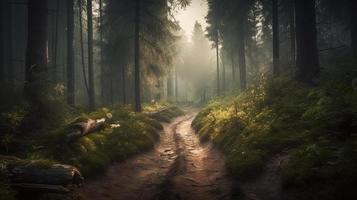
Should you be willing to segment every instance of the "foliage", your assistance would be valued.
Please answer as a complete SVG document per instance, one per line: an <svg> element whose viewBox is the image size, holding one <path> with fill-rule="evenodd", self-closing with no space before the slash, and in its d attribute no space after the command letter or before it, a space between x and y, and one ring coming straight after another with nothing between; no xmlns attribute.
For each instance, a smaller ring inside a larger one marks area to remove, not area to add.
<svg viewBox="0 0 357 200"><path fill-rule="evenodd" d="M16 199L15 196L16 193L11 189L8 183L8 182L4 177L0 176L0 196L2 200L14 200Z"/></svg>
<svg viewBox="0 0 357 200"><path fill-rule="evenodd" d="M78 167L85 176L102 173L111 162L125 159L133 155L151 149L159 138L159 131L163 129L159 122L150 118L145 114L131 112L128 106L120 106L112 109L103 108L91 113L82 113L81 115L67 119L67 125L54 130L42 136L37 145L43 147L39 154L43 157L50 158L59 162L73 165ZM73 143L67 144L66 137L69 134L71 125L89 119L100 119L112 114L111 122L120 125L120 127L115 127L107 126L98 132L90 134L81 138ZM157 105L144 106L145 110L157 111L158 108L165 108L165 105Z"/></svg>
<svg viewBox="0 0 357 200"><path fill-rule="evenodd" d="M209 138L220 147L226 155L228 168L231 173L242 179L258 175L262 170L265 162L277 154L281 153L289 155L289 163L283 166L283 174L284 184L287 189L299 188L309 189L310 192L301 193L300 199L337 199L356 194L348 185L355 185L357 174L355 169L357 164L356 155L356 147L357 141L353 133L356 133L357 109L356 105L357 99L357 92L352 88L351 81L354 75L350 73L325 72L322 77L321 86L313 88L307 87L289 79L267 79L262 76L260 83L237 96L222 97L211 102L196 118L193 123L193 127L197 130L201 138ZM312 188L324 188L323 193L314 193Z"/></svg>

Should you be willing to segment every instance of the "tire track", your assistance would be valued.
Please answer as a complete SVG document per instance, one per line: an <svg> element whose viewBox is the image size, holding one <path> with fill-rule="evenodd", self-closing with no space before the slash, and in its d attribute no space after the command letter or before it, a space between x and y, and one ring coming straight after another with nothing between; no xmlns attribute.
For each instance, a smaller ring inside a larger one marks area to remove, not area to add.
<svg viewBox="0 0 357 200"><path fill-rule="evenodd" d="M80 191L79 196L80 200L136 200L198 200L196 199L213 200L220 199L224 200L233 199L231 193L232 183L230 179L226 174L223 157L210 143L202 144L191 128L191 123L197 112L192 109L186 109L186 115L178 118L169 124L164 124L164 131L161 135L160 141L152 151L134 157L124 162L115 164L109 168L105 175L98 179L88 181Z"/></svg>

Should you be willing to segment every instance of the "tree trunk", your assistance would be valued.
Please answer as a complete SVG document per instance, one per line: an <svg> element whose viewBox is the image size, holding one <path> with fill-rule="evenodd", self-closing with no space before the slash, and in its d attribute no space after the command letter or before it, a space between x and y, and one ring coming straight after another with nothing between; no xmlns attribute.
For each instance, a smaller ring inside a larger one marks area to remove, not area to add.
<svg viewBox="0 0 357 200"><path fill-rule="evenodd" d="M279 67L280 62L279 58L280 50L279 30L279 4L278 0L272 0L273 20L272 24L273 28L273 72L274 76L279 76L280 74L280 65Z"/></svg>
<svg viewBox="0 0 357 200"><path fill-rule="evenodd" d="M56 164L52 164L48 166L43 166L40 161L34 160L26 160L11 156L0 156L0 163L5 169L4 171L7 177L9 177L11 184L11 186L15 186L16 189L35 189L33 190L41 189L45 189L48 187L54 189L57 187L50 187L52 186L62 186L66 187L73 184L78 186L82 184L84 179L78 169L72 166L68 165Z"/></svg>
<svg viewBox="0 0 357 200"><path fill-rule="evenodd" d="M135 42L134 46L135 50L135 57L134 76L134 89L135 109L134 107L135 112L141 112L141 96L140 98L141 93L141 89L140 72L140 22L140 7L141 0L136 0L135 15Z"/></svg>
<svg viewBox="0 0 357 200"><path fill-rule="evenodd" d="M109 122L110 118L101 118L103 119L98 119L92 120L94 119L89 119L85 122L81 122L79 123L73 124L71 128L72 128L71 132L67 135L67 144L71 143L84 136L88 135L88 134L96 132L104 128Z"/></svg>
<svg viewBox="0 0 357 200"><path fill-rule="evenodd" d="M67 0L67 103L72 106L76 105L75 104L75 96L74 92L75 88L75 78L74 57L74 0Z"/></svg>
<svg viewBox="0 0 357 200"><path fill-rule="evenodd" d="M170 102L172 100L173 94L173 90L172 92L173 87L172 82L173 84L172 79L172 71L173 70L169 69L167 79L167 98Z"/></svg>
<svg viewBox="0 0 357 200"><path fill-rule="evenodd" d="M232 80L233 86L235 86L236 78L236 69L234 59L234 52L235 51L231 50L231 61L232 75Z"/></svg>
<svg viewBox="0 0 357 200"><path fill-rule="evenodd" d="M178 88L178 72L177 67L176 65L175 72L175 99L177 103L179 99L178 96L179 95Z"/></svg>
<svg viewBox="0 0 357 200"><path fill-rule="evenodd" d="M246 75L246 66L245 49L246 37L245 39L246 32L245 28L247 24L248 12L248 8L245 1L244 3L243 1L242 6L239 10L239 13L237 19L238 24L237 37L237 41L238 45L237 47L238 55L238 59L240 79L240 86L241 92L245 90L247 86Z"/></svg>
<svg viewBox="0 0 357 200"><path fill-rule="evenodd" d="M246 67L245 50L245 40L242 35L240 37L239 35L238 52L239 65L240 83L240 87L243 92L246 88Z"/></svg>
<svg viewBox="0 0 357 200"><path fill-rule="evenodd" d="M126 66L123 64L121 68L122 72L121 70L122 80L122 92L123 104L127 104L126 88Z"/></svg>
<svg viewBox="0 0 357 200"><path fill-rule="evenodd" d="M48 16L48 7L47 0L28 0L28 35L26 57L25 89L25 93L34 104L40 102L40 99L45 91L47 86L47 69L48 57L47 53L48 43L47 24Z"/></svg>
<svg viewBox="0 0 357 200"><path fill-rule="evenodd" d="M0 3L0 84L4 83L5 74L4 63L4 29L4 10L4 3L2 0Z"/></svg>
<svg viewBox="0 0 357 200"><path fill-rule="evenodd" d="M14 73L13 58L13 16L13 2L10 0L8 4L8 17L7 15L8 21L7 19L8 23L7 40L7 48L8 52L7 57L8 57L7 68L7 78L9 86L9 87L13 88L15 83Z"/></svg>
<svg viewBox="0 0 357 200"><path fill-rule="evenodd" d="M350 19L351 37L351 42L352 56L354 61L357 62L357 14L356 10L357 8L357 4L356 0L349 0L350 14Z"/></svg>
<svg viewBox="0 0 357 200"><path fill-rule="evenodd" d="M58 35L59 17L59 10L60 0L56 0L55 23L54 35L53 48L53 60L52 58L53 66L53 82L56 83L57 83L57 51Z"/></svg>
<svg viewBox="0 0 357 200"><path fill-rule="evenodd" d="M244 24L243 26L244 19L242 18L243 19L239 19L241 25L242 25L238 30L238 48L237 46L238 54L239 73L240 77L240 87L241 91L244 91L246 88L246 67L245 48L245 37Z"/></svg>
<svg viewBox="0 0 357 200"><path fill-rule="evenodd" d="M294 0L290 0L290 6L289 4L290 9L289 14L290 12L290 17L289 15L290 21L290 55L290 59L291 65L293 65L294 67L296 60L296 38L295 21L295 5Z"/></svg>
<svg viewBox="0 0 357 200"><path fill-rule="evenodd" d="M319 60L317 44L316 16L315 11L315 0L295 0L295 8L296 30L296 37L297 57L296 61L297 71L297 79L301 82L306 83L311 85L314 84L314 79L318 76L319 70Z"/></svg>
<svg viewBox="0 0 357 200"><path fill-rule="evenodd" d="M103 4L102 0L99 0L99 20L100 28L99 26L100 42L100 72L101 90L101 98L102 104L104 101L104 91L105 79L104 75L105 73L103 65Z"/></svg>
<svg viewBox="0 0 357 200"><path fill-rule="evenodd" d="M82 9L83 3L82 5L82 0L78 0L79 14L79 24L80 44L81 62L82 66L82 70L84 82L85 88L89 99L90 95L90 91L88 85L86 70L85 62L84 51L83 31Z"/></svg>
<svg viewBox="0 0 357 200"><path fill-rule="evenodd" d="M219 61L219 33L217 28L216 32L216 36L215 40L216 38L215 44L216 42L215 46L216 44L216 64L217 70L216 68L217 72L216 71L217 75L217 95L220 95L220 76Z"/></svg>
<svg viewBox="0 0 357 200"><path fill-rule="evenodd" d="M88 30L88 65L89 93L89 105L90 109L94 109L95 107L95 95L94 80L94 76L93 57L93 21L92 4L92 0L87 0L87 20L88 26L87 24Z"/></svg>
<svg viewBox="0 0 357 200"><path fill-rule="evenodd" d="M222 90L225 91L226 89L226 69L225 62L223 58L223 54L221 59L222 61Z"/></svg>

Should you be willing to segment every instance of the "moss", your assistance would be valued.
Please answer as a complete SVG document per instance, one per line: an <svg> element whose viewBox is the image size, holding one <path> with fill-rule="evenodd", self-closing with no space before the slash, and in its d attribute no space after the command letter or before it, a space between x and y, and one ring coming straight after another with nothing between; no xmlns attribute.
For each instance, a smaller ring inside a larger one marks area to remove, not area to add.
<svg viewBox="0 0 357 200"><path fill-rule="evenodd" d="M357 161L356 149L357 141L355 137L351 137L350 133L355 130L357 118L357 92L354 91L346 77L335 78L337 74L333 74L318 87L312 88L301 85L293 80L285 79L277 79L269 80L263 78L259 83L240 94L218 98L209 103L195 118L192 125L202 139L210 139L221 148L226 156L226 161L229 171L241 180L252 178L259 174L267 161L280 153L289 154L289 163L283 166L283 182L286 189L299 190L299 199L354 199L357 194L350 186L357 184L357 177L356 173ZM313 192L319 189L323 192Z"/></svg>
<svg viewBox="0 0 357 200"><path fill-rule="evenodd" d="M254 177L262 171L264 162L264 158L266 154L267 153L261 150L250 150L246 151L244 150L248 150L244 148L240 149L235 149L231 152L227 158L227 166L233 175L240 178L240 180L245 180Z"/></svg>
<svg viewBox="0 0 357 200"><path fill-rule="evenodd" d="M154 119L150 118L145 114L132 112L129 107L118 107L111 109L105 108L101 108L94 112L88 113L80 113L70 117L66 120L67 124L43 135L37 142L45 148L41 156L51 158L56 161L63 163L71 164L77 166L85 176L89 176L102 173L109 164L116 160L123 160L135 154L151 149L159 138L159 133L163 128L160 122ZM90 118L95 119L106 117L109 112L112 115L111 122L119 124L121 126L113 129L109 126L99 131L80 138L75 142L68 144L66 140L66 136L70 131L71 124L86 121ZM170 119L173 115L177 115L177 109L174 109L176 114L170 114ZM170 107L168 112L172 112Z"/></svg>
<svg viewBox="0 0 357 200"><path fill-rule="evenodd" d="M0 176L0 199L5 200L15 200L16 198L16 192L13 190L11 188L8 181L4 177Z"/></svg>

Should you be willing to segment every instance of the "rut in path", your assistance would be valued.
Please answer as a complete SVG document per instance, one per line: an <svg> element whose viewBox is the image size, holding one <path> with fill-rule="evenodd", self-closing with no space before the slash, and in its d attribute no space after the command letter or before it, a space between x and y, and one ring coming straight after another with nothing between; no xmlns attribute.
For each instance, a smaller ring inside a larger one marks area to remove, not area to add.
<svg viewBox="0 0 357 200"><path fill-rule="evenodd" d="M87 181L79 193L80 200L99 200L103 199L110 200L150 200L154 199L161 200L196 200L200 199L209 200L218 200L233 199L231 192L232 183L226 174L223 157L210 143L201 144L190 126L196 112L189 108L186 115L178 118L169 124L164 124L164 129L159 144L150 152L136 156L124 162L115 164L111 166L105 175L99 179Z"/></svg>

